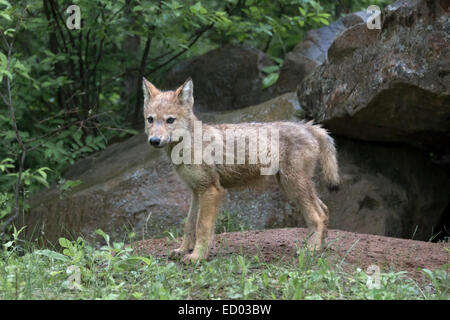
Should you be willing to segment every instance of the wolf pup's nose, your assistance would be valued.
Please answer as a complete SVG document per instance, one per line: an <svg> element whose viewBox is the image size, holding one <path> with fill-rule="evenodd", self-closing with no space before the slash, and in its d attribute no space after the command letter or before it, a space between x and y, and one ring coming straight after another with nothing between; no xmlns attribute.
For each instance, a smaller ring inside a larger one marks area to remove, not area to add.
<svg viewBox="0 0 450 320"><path fill-rule="evenodd" d="M161 140L157 137L152 137L149 139L149 143L154 146L158 146L160 144Z"/></svg>

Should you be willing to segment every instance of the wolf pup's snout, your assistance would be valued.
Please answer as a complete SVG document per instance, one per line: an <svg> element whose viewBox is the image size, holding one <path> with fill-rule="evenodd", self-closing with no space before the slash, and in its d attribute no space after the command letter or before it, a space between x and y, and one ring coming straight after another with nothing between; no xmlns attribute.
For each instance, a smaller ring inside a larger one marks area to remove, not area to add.
<svg viewBox="0 0 450 320"><path fill-rule="evenodd" d="M153 146L159 146L161 142L161 139L157 137L152 137L149 139L149 143Z"/></svg>

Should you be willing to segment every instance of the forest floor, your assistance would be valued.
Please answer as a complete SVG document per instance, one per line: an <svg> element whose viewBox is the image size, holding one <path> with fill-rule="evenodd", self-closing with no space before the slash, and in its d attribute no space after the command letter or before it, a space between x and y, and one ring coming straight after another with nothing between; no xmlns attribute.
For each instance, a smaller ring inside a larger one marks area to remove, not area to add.
<svg viewBox="0 0 450 320"><path fill-rule="evenodd" d="M420 269L436 270L446 265L450 264L450 243L446 242L435 243L356 233L337 230L329 230L328 235L326 252L329 258L348 270L358 267L364 270L373 265L378 266L382 272L393 271L405 271L418 282L424 279ZM297 257L297 251L308 235L307 229L301 228L285 228L281 229L273 229L224 233L216 235L209 259L213 259L218 256L224 257L236 254L252 257L256 255L261 261L270 262L284 260L295 261ZM140 254L150 254L156 257L166 258L170 250L177 248L181 241L181 237L170 241L166 239L148 239L135 243L134 247Z"/></svg>
<svg viewBox="0 0 450 320"><path fill-rule="evenodd" d="M106 244L101 247L85 241L80 237L75 240L59 239L59 247L54 250L38 248L34 243L22 243L17 235L0 249L0 299L171 299L348 299L386 299L390 300L417 299L450 300L450 278L448 274L450 258L449 242L433 243L340 231L329 229L326 249L320 252L305 251L304 242L308 235L308 230L300 228L287 228L220 233L216 235L209 261L191 265L168 259L168 253L179 245L181 239L171 232L164 238L138 241L133 237L130 245L123 242L110 242L110 236L98 229L96 233L104 238Z"/></svg>

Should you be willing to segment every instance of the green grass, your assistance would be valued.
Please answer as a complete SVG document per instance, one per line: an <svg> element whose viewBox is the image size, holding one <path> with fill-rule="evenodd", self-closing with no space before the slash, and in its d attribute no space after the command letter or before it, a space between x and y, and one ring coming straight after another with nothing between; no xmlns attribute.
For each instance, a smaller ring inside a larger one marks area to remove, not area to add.
<svg viewBox="0 0 450 320"><path fill-rule="evenodd" d="M166 227L159 229L158 226L152 226L153 230L152 234L148 233L146 229L142 230L136 230L131 226L125 227L125 225L119 234L134 234L136 239L144 240L147 238L164 238L175 239L183 236L183 228L185 221L185 217L180 223L169 228ZM234 232L238 231L251 230L253 229L251 225L245 220L241 220L236 212L231 212L226 210L222 210L217 217L215 223L215 233Z"/></svg>
<svg viewBox="0 0 450 320"><path fill-rule="evenodd" d="M417 283L402 272L381 273L379 289L369 289L366 283L368 279L365 271L355 267L352 271L345 271L326 252L319 254L300 249L297 261L287 262L282 260L271 263L261 262L257 256L251 257L236 255L229 257L219 257L197 265L186 266L177 261L159 260L151 256L138 256L122 243L110 243L109 236L98 229L97 233L103 236L107 245L98 249L79 238L76 242L60 238L61 252L49 250L25 249L15 240L4 244L0 259L0 299L450 299L448 273L444 270L422 271L427 283ZM70 281L77 278L76 272L79 271L79 285Z"/></svg>
<svg viewBox="0 0 450 320"><path fill-rule="evenodd" d="M215 226L215 233L232 232L248 230L253 229L243 221L239 220L237 214L226 210L222 210L216 219Z"/></svg>

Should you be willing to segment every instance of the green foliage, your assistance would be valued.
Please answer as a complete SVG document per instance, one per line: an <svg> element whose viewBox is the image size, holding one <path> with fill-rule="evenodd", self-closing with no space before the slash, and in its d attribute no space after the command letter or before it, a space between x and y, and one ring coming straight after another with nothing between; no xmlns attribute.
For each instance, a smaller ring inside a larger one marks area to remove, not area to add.
<svg viewBox="0 0 450 320"><path fill-rule="evenodd" d="M0 192L0 220L4 218L6 216L12 211L13 201L14 200L13 197L12 193L4 192Z"/></svg>
<svg viewBox="0 0 450 320"><path fill-rule="evenodd" d="M60 191L60 198L63 198L66 194L70 193L73 189L82 184L82 181L80 180L72 180L60 179L58 182L59 187Z"/></svg>
<svg viewBox="0 0 450 320"><path fill-rule="evenodd" d="M271 86L276 83L277 79L278 81L279 73L281 65L274 65L272 66L268 66L263 68L262 70L266 75L266 76L263 80L263 88L266 88Z"/></svg>
<svg viewBox="0 0 450 320"><path fill-rule="evenodd" d="M110 243L109 236L99 229L95 232L105 240L105 245L98 249L80 238L73 241L63 238L58 241L62 251L46 249L34 250L31 244L25 242L24 247L18 247L18 238L21 231L14 229L12 240L4 244L0 250L0 299L383 299L450 299L448 273L445 266L440 270L422 270L425 280L420 283L409 278L407 273L390 271L380 273L380 288L369 288L367 284L368 276L364 271L356 267L346 272L337 266L337 261L327 252L319 254L300 249L297 262L282 260L269 263L260 261L257 255L253 256L234 255L216 258L195 266L185 266L181 263L139 254L130 247L118 242Z"/></svg>
<svg viewBox="0 0 450 320"><path fill-rule="evenodd" d="M425 268L421 269L421 271L428 279L431 283L431 287L429 286L425 288L429 291L431 291L431 288L441 295L444 296L450 294L450 280L448 272L450 265L447 264L441 267L441 269L432 271Z"/></svg>
<svg viewBox="0 0 450 320"><path fill-rule="evenodd" d="M217 234L227 232L233 232L247 230L251 229L250 226L246 225L242 220L240 220L236 214L233 214L229 211L223 211L217 216L215 224L215 231Z"/></svg>

